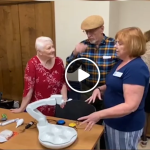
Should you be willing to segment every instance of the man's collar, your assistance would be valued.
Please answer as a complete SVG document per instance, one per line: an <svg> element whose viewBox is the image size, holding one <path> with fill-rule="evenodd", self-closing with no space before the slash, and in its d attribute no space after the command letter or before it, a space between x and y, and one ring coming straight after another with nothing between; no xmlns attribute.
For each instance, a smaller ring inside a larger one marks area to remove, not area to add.
<svg viewBox="0 0 150 150"><path fill-rule="evenodd" d="M103 39L100 44L106 44L106 40L107 38L103 32Z"/></svg>

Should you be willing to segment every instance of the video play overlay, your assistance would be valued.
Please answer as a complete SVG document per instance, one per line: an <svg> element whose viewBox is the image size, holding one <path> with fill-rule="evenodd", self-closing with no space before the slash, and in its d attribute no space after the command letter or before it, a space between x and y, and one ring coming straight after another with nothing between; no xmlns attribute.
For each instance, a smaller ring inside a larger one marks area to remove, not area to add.
<svg viewBox="0 0 150 150"><path fill-rule="evenodd" d="M86 58L78 58L74 60L73 60L67 67L65 71L65 79L68 86L74 91L80 93L87 93L93 90L98 85L100 78L100 71L96 63L90 59ZM69 81L75 81L81 83L81 84L84 83L88 82L89 83L93 83L93 87L89 86L89 88L85 90L80 90L80 91L74 87L70 85ZM80 67L79 66L79 64L81 64ZM74 71L75 69L77 70L75 71ZM77 69L75 68L79 68L78 69ZM82 69L81 67L82 65Z"/></svg>

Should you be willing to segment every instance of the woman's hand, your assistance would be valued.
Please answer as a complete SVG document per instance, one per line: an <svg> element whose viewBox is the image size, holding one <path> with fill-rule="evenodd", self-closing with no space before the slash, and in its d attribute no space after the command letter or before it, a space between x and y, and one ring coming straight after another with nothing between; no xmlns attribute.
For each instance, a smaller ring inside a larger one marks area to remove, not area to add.
<svg viewBox="0 0 150 150"><path fill-rule="evenodd" d="M94 103L96 98L98 97L101 101L102 100L100 90L99 89L95 89L93 92L92 96L85 101L88 102L89 105L92 101Z"/></svg>
<svg viewBox="0 0 150 150"><path fill-rule="evenodd" d="M16 109L11 109L9 110L13 113L20 113L24 111L25 110L20 109L22 108L18 108Z"/></svg>
<svg viewBox="0 0 150 150"><path fill-rule="evenodd" d="M67 101L65 101L59 106L62 108L64 108L66 104Z"/></svg>
<svg viewBox="0 0 150 150"><path fill-rule="evenodd" d="M96 124L101 119L99 115L99 112L95 112L87 116L84 116L84 117L79 118L78 120L80 121L83 121L82 123L79 124L82 125L84 124L87 123L87 126L86 126L85 130L91 130L94 124ZM83 120L84 120L84 121Z"/></svg>
<svg viewBox="0 0 150 150"><path fill-rule="evenodd" d="M68 98L67 97L63 97L64 102L59 106L62 108L64 108L66 104Z"/></svg>

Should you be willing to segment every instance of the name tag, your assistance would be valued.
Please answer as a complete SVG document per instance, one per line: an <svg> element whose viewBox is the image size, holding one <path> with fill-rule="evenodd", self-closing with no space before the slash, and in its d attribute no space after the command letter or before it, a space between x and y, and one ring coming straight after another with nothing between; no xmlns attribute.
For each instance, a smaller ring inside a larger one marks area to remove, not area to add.
<svg viewBox="0 0 150 150"><path fill-rule="evenodd" d="M114 72L113 76L120 77L121 77L123 73L121 72L116 72L118 71Z"/></svg>
<svg viewBox="0 0 150 150"><path fill-rule="evenodd" d="M103 56L103 59L110 59L112 57L110 56Z"/></svg>

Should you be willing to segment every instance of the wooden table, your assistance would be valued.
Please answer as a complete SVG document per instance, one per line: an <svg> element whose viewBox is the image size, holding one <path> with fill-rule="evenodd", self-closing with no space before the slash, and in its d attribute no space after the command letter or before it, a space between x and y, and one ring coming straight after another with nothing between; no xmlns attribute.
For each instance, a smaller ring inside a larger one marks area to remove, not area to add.
<svg viewBox="0 0 150 150"><path fill-rule="evenodd" d="M6 142L4 143L0 143L0 149L41 149L47 149L41 145L38 140L38 131L36 127L36 126L26 130L26 131L22 133L20 132L25 126L27 124L31 121L35 121L28 113L24 113L16 114L10 112L10 110L2 109L0 109L0 115L3 113L7 114L8 118L8 119L23 118L25 122L25 124L17 128L16 127L16 123L12 123L5 126L0 126L0 132L6 129L13 131L20 133L19 134L13 137ZM93 129L90 131L84 131L84 129L83 128L77 129L78 135L78 137L74 144L73 144L69 147L66 149L94 149L94 148L99 140L104 130L103 126L98 125L94 125ZM66 123L65 125L67 125L72 122L75 122L73 121L64 119ZM48 117L48 119L57 120L61 119L60 118L52 117ZM55 123L54 121L53 123Z"/></svg>

